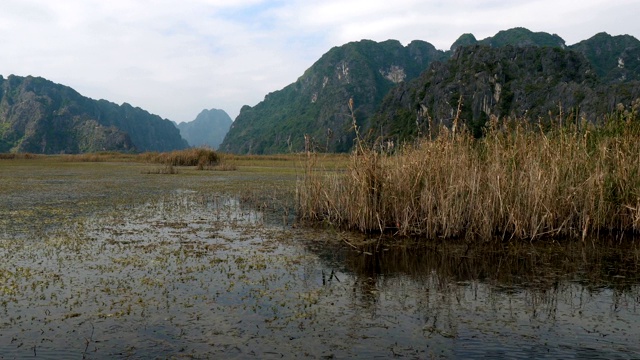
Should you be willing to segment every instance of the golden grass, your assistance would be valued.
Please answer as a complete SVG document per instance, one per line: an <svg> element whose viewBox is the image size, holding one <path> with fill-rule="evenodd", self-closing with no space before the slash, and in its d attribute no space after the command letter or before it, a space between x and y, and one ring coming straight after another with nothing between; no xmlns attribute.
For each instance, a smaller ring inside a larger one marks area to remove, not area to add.
<svg viewBox="0 0 640 360"><path fill-rule="evenodd" d="M304 153L281 154L269 155L240 155L224 153L220 153L220 161L223 163L231 163L240 166L282 167L305 166L306 160L306 154ZM349 154L337 154L327 153L318 156L317 161L328 167L345 167L349 160Z"/></svg>
<svg viewBox="0 0 640 360"><path fill-rule="evenodd" d="M114 152L104 152L80 154L72 154L56 156L54 157L60 157L62 161L71 162L136 162L160 164L168 166L195 166L200 170L218 165L220 161L220 156L214 150L206 148L192 148L188 149L169 152L147 152L138 154Z"/></svg>
<svg viewBox="0 0 640 360"><path fill-rule="evenodd" d="M189 149L162 153L152 152L145 153L138 155L141 161L151 163L157 163L175 166L196 166L200 169L202 169L206 166L211 166L216 165L219 161L219 156L214 150L205 148L193 148Z"/></svg>
<svg viewBox="0 0 640 360"><path fill-rule="evenodd" d="M270 169L277 168L283 171L295 171L305 166L306 158L304 153L266 155L241 155L221 153L205 148L195 148L191 149L161 153L157 152L135 153L104 152L77 154L42 155L23 153L16 154L12 153L0 154L0 160L7 159L40 159L67 162L103 162L148 163L177 166L195 166L198 170L233 171L244 168L258 168ZM316 159L324 167L330 169L345 168L349 161L349 154L323 154Z"/></svg>
<svg viewBox="0 0 640 360"><path fill-rule="evenodd" d="M71 162L133 162L138 161L139 154L130 153L110 152L99 152L95 153L71 154L55 156L52 157L59 157L62 161Z"/></svg>
<svg viewBox="0 0 640 360"><path fill-rule="evenodd" d="M296 190L298 214L303 219L323 221L364 232L390 232L400 235L416 235L432 238L471 238L490 239L496 236L505 239L535 239L545 237L567 237L581 239L606 232L638 232L640 228L640 124L636 123L637 111L610 117L604 125L597 127L585 123L567 126L552 126L549 130L522 120L499 122L494 119L482 139L475 139L466 131L442 129L435 140L423 139L411 146L404 146L391 156L359 147L353 154L345 174L318 172L312 155Z"/></svg>
<svg viewBox="0 0 640 360"><path fill-rule="evenodd" d="M0 160L26 160L35 159L39 158L39 155L30 153L0 153Z"/></svg>

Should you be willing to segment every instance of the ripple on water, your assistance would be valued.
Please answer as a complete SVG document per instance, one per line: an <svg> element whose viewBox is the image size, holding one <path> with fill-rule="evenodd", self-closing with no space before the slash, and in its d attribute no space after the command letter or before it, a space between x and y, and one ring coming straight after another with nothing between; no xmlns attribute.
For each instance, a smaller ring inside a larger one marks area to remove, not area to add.
<svg viewBox="0 0 640 360"><path fill-rule="evenodd" d="M337 357L480 358L611 358L640 357L639 273L619 270L638 268L637 248L616 250L605 247L522 245L519 249L432 243L416 248L373 248L361 253L344 244L337 231L282 226L275 218L246 206L236 197L209 195L187 190L164 194L151 201L123 205L48 233L37 233L39 240L26 244L24 238L5 234L0 249L6 260L0 267L0 351L5 357L90 358L221 357L230 358Z"/></svg>

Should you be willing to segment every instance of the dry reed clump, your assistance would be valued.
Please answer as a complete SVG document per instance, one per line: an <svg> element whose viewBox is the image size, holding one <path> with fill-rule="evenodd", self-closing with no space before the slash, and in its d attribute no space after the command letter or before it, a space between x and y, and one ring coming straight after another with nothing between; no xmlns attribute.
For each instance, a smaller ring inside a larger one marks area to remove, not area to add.
<svg viewBox="0 0 640 360"><path fill-rule="evenodd" d="M159 153L160 152L147 152L139 154L114 152L104 152L73 154L58 155L63 161L72 162L135 162L154 163L175 166L196 166L198 170L213 169L222 165L220 157L218 153L211 149L205 148L192 148L190 149ZM8 154L0 154L0 159L26 159L39 158L40 155L25 153L16 154L12 153ZM222 170L231 170L233 166L227 166Z"/></svg>
<svg viewBox="0 0 640 360"><path fill-rule="evenodd" d="M0 160L26 160L35 159L39 157L38 155L30 153L0 153Z"/></svg>
<svg viewBox="0 0 640 360"><path fill-rule="evenodd" d="M418 235L433 238L480 238L535 239L543 237L568 237L582 239L600 232L638 232L640 228L640 125L635 122L637 112L611 116L604 125L598 127L584 123L579 126L553 126L547 130L524 121L492 121L483 138L475 139L466 130L456 132L443 128L435 140L422 139L412 146L404 146L396 154L386 155L359 147L354 153L346 172L327 175L315 169L311 160L297 186L298 215L304 219L324 221L365 232L391 232L401 235Z"/></svg>
<svg viewBox="0 0 640 360"><path fill-rule="evenodd" d="M69 154L62 155L61 160L68 162L105 162L128 161L135 161L137 155L131 153L111 152L97 152L95 153Z"/></svg>
<svg viewBox="0 0 640 360"><path fill-rule="evenodd" d="M217 165L220 159L218 154L213 150L205 148L193 148L189 149L169 152L160 153L154 152L145 153L138 155L141 161L152 163L158 163L175 166L196 166L200 170Z"/></svg>
<svg viewBox="0 0 640 360"><path fill-rule="evenodd" d="M102 162L125 161L133 161L149 163L155 163L174 166L196 166L201 170L218 165L220 161L219 155L213 150L205 148L191 148L191 149L171 151L172 152L148 152L137 154L113 152L104 152L64 155L62 160L72 162Z"/></svg>

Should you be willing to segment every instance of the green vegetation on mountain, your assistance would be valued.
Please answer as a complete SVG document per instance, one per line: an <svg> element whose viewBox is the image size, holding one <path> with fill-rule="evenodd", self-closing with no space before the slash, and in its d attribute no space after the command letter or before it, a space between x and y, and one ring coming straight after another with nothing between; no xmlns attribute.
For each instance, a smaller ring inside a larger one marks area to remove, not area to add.
<svg viewBox="0 0 640 360"><path fill-rule="evenodd" d="M629 80L640 80L640 41L634 37L629 35L612 36L604 32L599 33L588 39L567 47L564 40L556 34L550 34L543 32L533 32L525 28L519 27L502 31L495 35L478 41L473 34L462 34L451 47L452 52L461 46L480 45L486 45L491 47L518 46L557 47L576 51L583 54L589 61L594 68L597 74L604 82L623 82Z"/></svg>
<svg viewBox="0 0 640 360"><path fill-rule="evenodd" d="M180 131L181 136L193 147L206 146L216 149L221 144L233 121L224 110L217 109L205 110L200 112L196 119L190 122L182 123L176 125Z"/></svg>
<svg viewBox="0 0 640 360"><path fill-rule="evenodd" d="M402 141L411 139L428 128L429 120L444 124L450 123L458 111L459 100L461 115L477 137L481 135L485 124L491 116L546 119L560 113L595 121L597 117L612 112L618 103L628 104L638 96L638 84L632 80L640 80L640 41L628 35L613 37L604 33L569 47L559 35L533 31L523 28L512 28L478 41L473 34L463 34L446 53L422 41L414 41L404 48L399 42L391 40L381 43L365 40L334 48L324 55L293 84L267 95L263 101L253 107L245 106L231 128L220 150L237 153L276 153L302 150L306 147L318 150L343 152L351 150L355 136L348 106L349 99L354 99L355 115L362 133L377 138Z"/></svg>
<svg viewBox="0 0 640 360"><path fill-rule="evenodd" d="M478 43L478 41L473 34L469 33L466 33L462 35L454 42L450 48L451 51L455 51L458 48L462 46L467 46L474 45Z"/></svg>
<svg viewBox="0 0 640 360"><path fill-rule="evenodd" d="M369 119L386 93L397 84L416 77L432 62L443 59L445 55L430 44L422 41L415 41L404 47L397 41L391 40L379 43L367 39L333 48L323 56L294 83L281 90L268 94L263 101L253 107L244 106L220 147L222 151L237 153L276 153L305 150L305 134L307 141L306 145L325 151L338 152L348 151L352 147L354 135L348 107L349 100L353 99L359 125L367 127Z"/></svg>
<svg viewBox="0 0 640 360"><path fill-rule="evenodd" d="M549 34L545 32L533 32L525 28L519 27L499 32L495 35L479 41L479 44L494 47L501 47L510 45L515 46L559 47L564 48L565 46L565 41L559 36L555 34Z"/></svg>
<svg viewBox="0 0 640 360"><path fill-rule="evenodd" d="M606 83L599 78L588 60L578 52L549 47L519 47L509 46L497 48L477 45L459 48L448 62L435 63L417 79L394 88L385 99L373 121L372 127L377 130L382 138L402 142L441 125L450 126L460 110L459 118L465 121L476 136L481 136L486 123L491 117L502 118L507 117L547 122L561 115L575 121L584 119L593 122L615 110L617 104L629 105L640 96L640 82L629 82L618 84Z"/></svg>
<svg viewBox="0 0 640 360"><path fill-rule="evenodd" d="M57 84L42 78L29 76L25 77L11 75L6 79L0 76L0 152L26 152L52 154L57 153L80 153L100 151L165 151L184 148L188 146L185 140L181 138L179 132L171 122L126 103L119 105L103 100L94 100L81 95L69 87Z"/></svg>
<svg viewBox="0 0 640 360"><path fill-rule="evenodd" d="M543 32L533 32L525 28L519 27L514 28L498 32L496 35L478 41L473 34L467 33L460 36L453 44L449 50L454 51L460 47L474 45L485 45L493 47L516 46L520 47L527 46L552 47L556 47L565 48L565 42L561 37L555 34L550 34Z"/></svg>
<svg viewBox="0 0 640 360"><path fill-rule="evenodd" d="M604 81L613 82L622 82L632 80L640 80L640 41L632 36L626 35L612 36L603 32L569 47L570 49L584 54L593 66L596 72Z"/></svg>

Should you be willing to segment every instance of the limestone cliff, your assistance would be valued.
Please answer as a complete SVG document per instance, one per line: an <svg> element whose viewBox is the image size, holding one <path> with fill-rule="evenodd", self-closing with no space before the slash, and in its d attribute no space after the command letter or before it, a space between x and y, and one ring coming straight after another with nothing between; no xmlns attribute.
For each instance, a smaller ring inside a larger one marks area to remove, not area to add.
<svg viewBox="0 0 640 360"><path fill-rule="evenodd" d="M179 132L171 122L126 103L119 106L105 100L94 100L81 95L69 87L54 83L42 78L29 76L22 77L12 75L5 79L0 75L0 152L26 152L50 154L57 153L79 153L101 151L166 151L188 147L186 141L180 137Z"/></svg>

